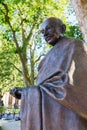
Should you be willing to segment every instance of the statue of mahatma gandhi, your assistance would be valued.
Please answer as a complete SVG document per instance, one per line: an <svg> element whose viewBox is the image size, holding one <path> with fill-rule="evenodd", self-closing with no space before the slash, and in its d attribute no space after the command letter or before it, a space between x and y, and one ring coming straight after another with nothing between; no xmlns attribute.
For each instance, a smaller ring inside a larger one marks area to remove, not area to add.
<svg viewBox="0 0 87 130"><path fill-rule="evenodd" d="M51 49L42 60L39 65L36 86L28 88L20 89L15 88L11 90L11 94L15 97L19 99L21 98L21 130L87 130L87 49L86 45L82 41L74 39L69 38L63 35L66 29L66 27L60 19L53 17L51 17L44 21L42 25L42 33L47 43L53 46Z"/></svg>

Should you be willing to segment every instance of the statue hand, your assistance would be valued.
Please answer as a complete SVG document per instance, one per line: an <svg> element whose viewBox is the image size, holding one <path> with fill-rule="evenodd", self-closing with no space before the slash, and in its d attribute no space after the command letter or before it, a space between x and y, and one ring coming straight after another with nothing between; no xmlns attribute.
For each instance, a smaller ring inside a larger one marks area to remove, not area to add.
<svg viewBox="0 0 87 130"><path fill-rule="evenodd" d="M13 88L11 91L10 89L10 94L14 97L18 99L21 99L21 95L23 90L23 88L18 88L17 87Z"/></svg>

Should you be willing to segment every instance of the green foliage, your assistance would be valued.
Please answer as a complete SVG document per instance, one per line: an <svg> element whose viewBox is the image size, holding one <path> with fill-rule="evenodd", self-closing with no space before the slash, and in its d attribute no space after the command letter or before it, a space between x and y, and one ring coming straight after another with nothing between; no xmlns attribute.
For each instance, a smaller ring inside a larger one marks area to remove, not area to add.
<svg viewBox="0 0 87 130"><path fill-rule="evenodd" d="M27 64L24 65L27 67L29 78L30 76L30 80L35 79L36 75L36 70L38 62L39 59L40 61L39 55L43 55L46 51L45 47L43 45L44 49L44 52L43 50L38 52L37 48L38 49L40 50L41 46L42 48L41 41L41 37L37 36L36 35L35 31L36 32L38 27L46 17L55 16L57 16L61 18L63 17L65 21L64 9L65 11L65 5L69 2L66 0L67 1L63 0L61 3L61 0L58 0L58 2L58 6L56 3L57 1L53 0L46 0L48 1L40 0L41 1L37 0L18 0L5 0L1 2L0 7L0 19L1 37L0 35L2 50L1 48L0 55L0 60L1 68L0 81L1 83L0 88L4 88L2 90L2 92L4 92L8 90L12 87L17 86L23 86L23 80L22 73L20 73L21 69L21 64L24 64L26 61L27 59ZM17 40L20 52L20 56L21 54L24 58L25 62L23 63L20 61L18 49L14 41L13 32L15 31L16 39ZM27 57L26 54L27 50L28 52ZM19 68L20 70L19 72L18 70ZM33 80L32 83L33 85Z"/></svg>
<svg viewBox="0 0 87 130"><path fill-rule="evenodd" d="M17 85L20 86L22 85L23 86L22 74L14 67L15 64L16 68L18 65L18 69L20 67L19 64L20 64L19 60L18 55L14 53L15 49L14 44L11 43L6 40L2 40L2 44L0 50L0 67L1 65L0 70L0 81L1 85L0 83L0 88L3 88L1 92L3 93L7 91Z"/></svg>
<svg viewBox="0 0 87 130"><path fill-rule="evenodd" d="M4 106L0 106L0 114L3 113L5 113L6 109Z"/></svg>
<svg viewBox="0 0 87 130"><path fill-rule="evenodd" d="M0 130L2 130L2 127L0 125Z"/></svg>
<svg viewBox="0 0 87 130"><path fill-rule="evenodd" d="M0 3L4 2L4 0L0 0Z"/></svg>
<svg viewBox="0 0 87 130"><path fill-rule="evenodd" d="M6 108L5 111L5 113L10 113L8 112L18 114L20 111L20 109L15 109L11 108L11 109Z"/></svg>
<svg viewBox="0 0 87 130"><path fill-rule="evenodd" d="M68 36L74 38L72 37L76 38L83 39L82 34L80 28L78 24L78 21L76 21L76 18L74 10L70 2L67 7L67 12L66 10L67 14L67 21L66 26L67 24L66 28L67 26L66 35Z"/></svg>
<svg viewBox="0 0 87 130"><path fill-rule="evenodd" d="M66 9L68 4L68 0L20 0L1 0L0 9L0 30L1 28L0 37L0 47L1 45L0 52L0 66L1 64L0 73L0 84L1 82L0 88L2 88L2 93L9 90L10 89L15 86L25 86L23 85L23 81L24 73L27 71L23 71L22 66L23 64L24 66L28 72L28 73L24 74L30 79L29 82L32 82L32 86L37 73L37 67L40 59L42 58L49 48L45 45L43 39L38 30L39 27L43 20L48 17L53 16L61 18L66 24ZM81 31L80 33L79 28L77 25L73 26L67 24L67 28L66 35L67 35L71 37L78 37L82 38ZM14 37L14 31L15 33L15 40ZM6 7L8 8L6 11Z"/></svg>
<svg viewBox="0 0 87 130"><path fill-rule="evenodd" d="M72 25L68 24L67 26L67 30L65 34L66 35L73 38L77 38L82 40L83 39L81 31L78 25Z"/></svg>

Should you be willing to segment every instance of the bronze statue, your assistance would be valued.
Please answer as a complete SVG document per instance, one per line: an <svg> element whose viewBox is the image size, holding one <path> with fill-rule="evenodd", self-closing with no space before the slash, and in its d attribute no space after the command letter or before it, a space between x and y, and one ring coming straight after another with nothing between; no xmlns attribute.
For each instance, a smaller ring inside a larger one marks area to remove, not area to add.
<svg viewBox="0 0 87 130"><path fill-rule="evenodd" d="M21 98L21 129L24 130L87 130L87 77L87 49L86 45L82 41L74 39L69 38L63 35L66 29L66 27L61 20L57 18L52 17L45 20L45 21L42 25L42 32L45 39L47 43L52 45L53 47L46 55L42 60L39 65L38 70L37 81L36 86L28 88L22 89L23 90L16 89L14 92L14 88L11 92L12 95L17 97L18 94L20 96L17 98Z"/></svg>

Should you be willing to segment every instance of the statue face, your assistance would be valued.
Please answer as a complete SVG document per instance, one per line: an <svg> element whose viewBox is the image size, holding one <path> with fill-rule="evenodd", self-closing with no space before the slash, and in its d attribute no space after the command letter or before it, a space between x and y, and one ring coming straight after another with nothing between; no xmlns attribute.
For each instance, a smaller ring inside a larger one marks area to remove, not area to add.
<svg viewBox="0 0 87 130"><path fill-rule="evenodd" d="M42 33L47 43L52 44L50 45L55 45L57 42L60 36L60 33L58 25L57 26L56 21L54 22L51 20L46 20L42 25Z"/></svg>

